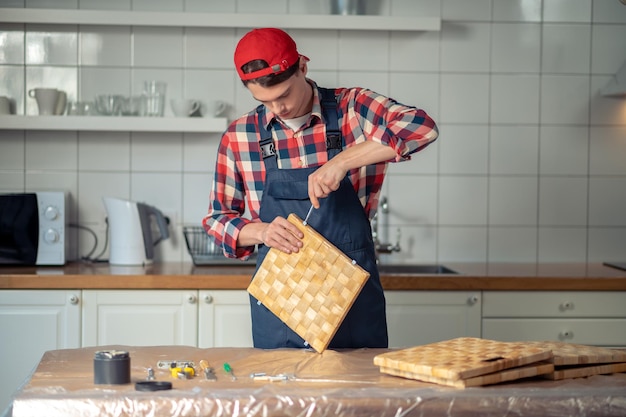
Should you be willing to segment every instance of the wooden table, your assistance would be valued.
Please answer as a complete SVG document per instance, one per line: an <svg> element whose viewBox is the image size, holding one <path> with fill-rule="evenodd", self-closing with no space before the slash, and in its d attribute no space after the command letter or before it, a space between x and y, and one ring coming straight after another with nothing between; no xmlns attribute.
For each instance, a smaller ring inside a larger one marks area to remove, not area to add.
<svg viewBox="0 0 626 417"><path fill-rule="evenodd" d="M553 381L537 378L485 387L457 389L381 374L373 362L373 356L388 350L382 349L365 349L338 351L328 350L322 354L296 349L263 350L248 348L220 348L204 349L175 346L143 347L110 346L50 351L44 356L29 382L16 396L13 407L13 417L54 417L195 416L399 416L504 416L621 416L626 416L626 373L560 381ZM93 364L94 352L103 349L128 350L131 358L131 385L94 385ZM186 380L172 379L169 370L157 370L158 360L176 360L200 362L203 358L216 368L217 381L207 381L201 376ZM172 381L173 389L169 391L149 392L135 391L135 382L145 379L149 367L156 369L156 380ZM291 378L280 382L254 381L248 376L254 372L264 372L269 375L286 374ZM237 379L233 381L221 367L224 362L230 363Z"/></svg>

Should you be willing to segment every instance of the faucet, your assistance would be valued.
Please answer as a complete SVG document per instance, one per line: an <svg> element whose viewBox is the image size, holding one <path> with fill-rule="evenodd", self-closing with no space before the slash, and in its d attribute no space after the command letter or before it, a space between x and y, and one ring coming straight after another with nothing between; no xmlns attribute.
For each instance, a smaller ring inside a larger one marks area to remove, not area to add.
<svg viewBox="0 0 626 417"><path fill-rule="evenodd" d="M381 242L379 235L379 214L387 215L389 212L389 206L387 198L383 196L379 202L379 209L372 219L372 237L374 242L376 254L376 262L379 263L378 254L388 254L401 251L400 242L401 232L399 227L397 230L397 239L395 244ZM383 226L387 227L388 223L386 220Z"/></svg>

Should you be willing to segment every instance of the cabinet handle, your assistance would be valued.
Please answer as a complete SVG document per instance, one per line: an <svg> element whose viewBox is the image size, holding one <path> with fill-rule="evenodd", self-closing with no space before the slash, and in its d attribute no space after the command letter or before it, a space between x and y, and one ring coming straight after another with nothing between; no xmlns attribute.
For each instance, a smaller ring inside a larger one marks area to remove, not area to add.
<svg viewBox="0 0 626 417"><path fill-rule="evenodd" d="M208 294L204 296L204 301L206 304L210 304L214 301L213 298L210 294Z"/></svg>
<svg viewBox="0 0 626 417"><path fill-rule="evenodd" d="M78 296L74 294L72 294L69 298L69 303L73 305L77 305L79 302L80 301Z"/></svg>
<svg viewBox="0 0 626 417"><path fill-rule="evenodd" d="M574 303L570 301L565 301L567 302L564 302L559 305L559 309L562 311L573 310L574 306Z"/></svg>
<svg viewBox="0 0 626 417"><path fill-rule="evenodd" d="M475 305L479 300L478 296L474 295L473 295L468 298L467 303L470 305Z"/></svg>
<svg viewBox="0 0 626 417"><path fill-rule="evenodd" d="M560 340L567 339L573 339L574 335L572 331L568 330L567 330L559 333L559 338Z"/></svg>
<svg viewBox="0 0 626 417"><path fill-rule="evenodd" d="M187 300L189 304L193 304L195 303L197 299L196 295L192 294L190 294L187 296Z"/></svg>

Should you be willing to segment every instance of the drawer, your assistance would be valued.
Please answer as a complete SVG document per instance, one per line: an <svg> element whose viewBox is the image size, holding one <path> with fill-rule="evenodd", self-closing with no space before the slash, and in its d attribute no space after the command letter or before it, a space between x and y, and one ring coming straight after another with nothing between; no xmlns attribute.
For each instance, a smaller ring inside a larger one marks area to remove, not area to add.
<svg viewBox="0 0 626 417"><path fill-rule="evenodd" d="M559 341L571 343L612 347L626 347L626 319L497 319L482 319L482 338L504 341Z"/></svg>
<svg viewBox="0 0 626 417"><path fill-rule="evenodd" d="M484 291L483 296L483 317L607 317L626 318L626 292L612 291L587 291L583 292L569 291L522 291L508 292Z"/></svg>

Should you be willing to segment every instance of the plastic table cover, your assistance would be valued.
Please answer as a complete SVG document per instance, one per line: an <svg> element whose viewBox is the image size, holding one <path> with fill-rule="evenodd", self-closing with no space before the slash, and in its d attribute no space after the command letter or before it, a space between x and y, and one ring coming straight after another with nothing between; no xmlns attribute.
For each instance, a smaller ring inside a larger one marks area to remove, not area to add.
<svg viewBox="0 0 626 417"><path fill-rule="evenodd" d="M373 363L373 357L389 349L326 350L321 354L306 350L288 349L264 350L249 348L215 348L205 349L181 346L153 346L149 347L108 346L47 351L30 379L13 398L13 417L45 417L200 416L432 416L571 416L626 416L626 374L601 375L585 378L556 381L535 378L484 387L458 389L382 374ZM100 350L127 350L131 358L131 385L94 385L94 353ZM193 362L198 373L191 379L172 378L170 369L158 368L159 361ZM149 392L135 390L135 383L147 379L149 367L153 369L156 380L172 382L173 390ZM217 381L206 380L198 365L201 360L207 361L214 369ZM250 378L253 373L287 378L273 381ZM236 379L224 371L224 362L229 364Z"/></svg>

